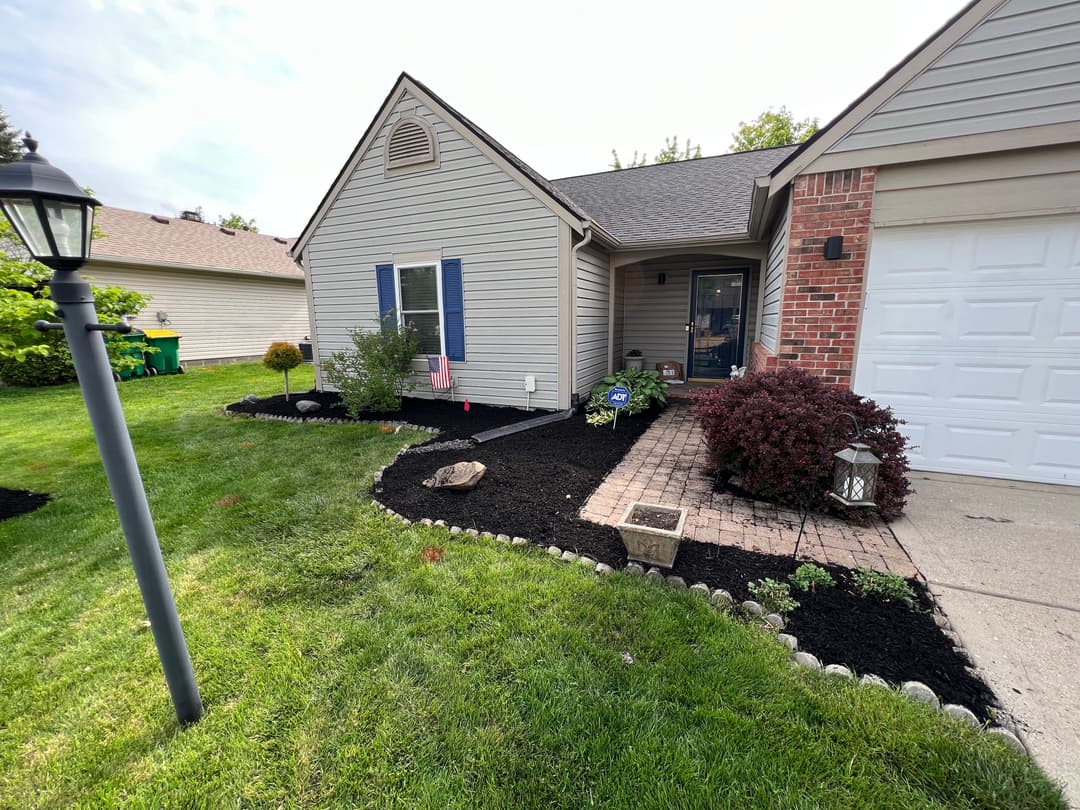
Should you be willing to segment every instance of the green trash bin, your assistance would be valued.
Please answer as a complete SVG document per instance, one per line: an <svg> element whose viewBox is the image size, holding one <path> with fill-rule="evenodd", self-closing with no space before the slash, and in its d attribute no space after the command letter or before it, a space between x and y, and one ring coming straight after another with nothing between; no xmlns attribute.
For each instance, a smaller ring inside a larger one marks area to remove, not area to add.
<svg viewBox="0 0 1080 810"><path fill-rule="evenodd" d="M157 352L146 352L146 365L159 374L182 374L184 370L179 361L179 341L182 335L171 330L163 329L145 330L144 337L145 341L151 348L156 348Z"/></svg>
<svg viewBox="0 0 1080 810"><path fill-rule="evenodd" d="M134 344L141 344L146 336L136 329L129 333L122 336L123 340L128 344L121 351L122 356L133 358L139 362L136 366L119 370L114 370L114 376L125 380L134 377L141 377L148 373L140 346Z"/></svg>

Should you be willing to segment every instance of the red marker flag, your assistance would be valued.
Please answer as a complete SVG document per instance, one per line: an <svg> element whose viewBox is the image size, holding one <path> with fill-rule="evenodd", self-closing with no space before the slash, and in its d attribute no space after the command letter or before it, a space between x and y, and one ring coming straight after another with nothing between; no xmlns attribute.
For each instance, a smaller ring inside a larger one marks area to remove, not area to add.
<svg viewBox="0 0 1080 810"><path fill-rule="evenodd" d="M464 408L465 412L469 412L471 408L469 401L466 399L464 403Z"/></svg>

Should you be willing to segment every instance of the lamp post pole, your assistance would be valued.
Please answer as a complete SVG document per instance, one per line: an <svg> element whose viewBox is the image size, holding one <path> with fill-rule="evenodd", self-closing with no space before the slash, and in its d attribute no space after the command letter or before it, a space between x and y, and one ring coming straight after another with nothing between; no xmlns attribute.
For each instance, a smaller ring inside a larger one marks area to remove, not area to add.
<svg viewBox="0 0 1080 810"><path fill-rule="evenodd" d="M99 324L90 287L78 273L89 254L94 207L100 204L36 152L38 144L29 135L23 140L28 152L18 161L0 166L0 207L34 259L52 268L51 293L61 324L39 321L34 324L40 330L63 329L66 337L149 621L177 718L184 725L200 720L203 708L190 659L105 346L102 331L131 332L130 324Z"/></svg>
<svg viewBox="0 0 1080 810"><path fill-rule="evenodd" d="M82 279L78 270L57 270L50 283L51 296L58 310L121 525L177 717L182 725L201 719L203 707L132 445L98 321L89 284Z"/></svg>

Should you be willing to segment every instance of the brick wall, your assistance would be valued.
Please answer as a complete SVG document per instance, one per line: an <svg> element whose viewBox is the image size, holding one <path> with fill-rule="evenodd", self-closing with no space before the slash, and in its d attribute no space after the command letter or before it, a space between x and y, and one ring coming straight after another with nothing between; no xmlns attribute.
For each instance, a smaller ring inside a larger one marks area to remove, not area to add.
<svg viewBox="0 0 1080 810"><path fill-rule="evenodd" d="M859 169L798 176L793 183L793 201L777 353L773 364L770 356L751 357L767 368L792 365L819 375L831 384L849 386L851 381L859 317L862 304L871 207L876 176L876 168ZM822 250L827 236L843 235L843 252L841 260L825 260Z"/></svg>

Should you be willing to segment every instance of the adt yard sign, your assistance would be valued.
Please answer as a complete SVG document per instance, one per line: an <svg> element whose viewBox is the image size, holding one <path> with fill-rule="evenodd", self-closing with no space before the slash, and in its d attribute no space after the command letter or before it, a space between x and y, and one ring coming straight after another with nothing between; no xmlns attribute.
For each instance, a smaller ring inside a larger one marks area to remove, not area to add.
<svg viewBox="0 0 1080 810"><path fill-rule="evenodd" d="M615 411L615 417L613 420L613 431L617 423L618 410L629 405L630 393L629 389L623 386L614 386L609 391L607 397L608 403Z"/></svg>

